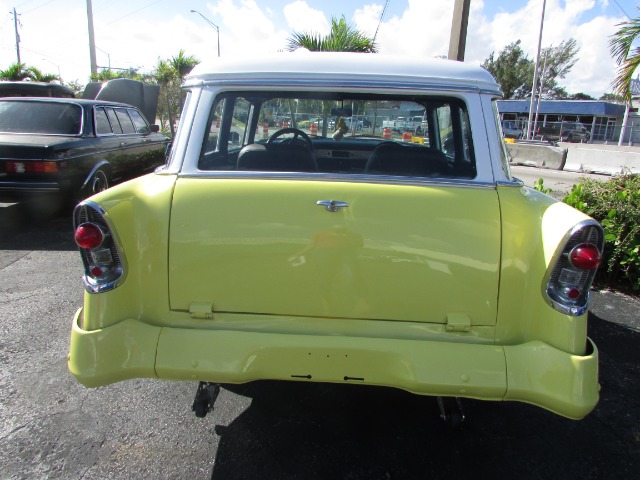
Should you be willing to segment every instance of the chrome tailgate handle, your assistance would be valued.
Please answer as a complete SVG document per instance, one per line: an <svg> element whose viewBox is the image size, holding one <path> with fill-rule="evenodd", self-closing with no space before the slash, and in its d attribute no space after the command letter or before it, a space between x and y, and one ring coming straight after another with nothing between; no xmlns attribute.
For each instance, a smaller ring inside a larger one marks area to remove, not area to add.
<svg viewBox="0 0 640 480"><path fill-rule="evenodd" d="M340 201L332 200L320 200L315 204L325 207L327 211L332 212L336 212L340 210L340 208L349 207L349 203Z"/></svg>

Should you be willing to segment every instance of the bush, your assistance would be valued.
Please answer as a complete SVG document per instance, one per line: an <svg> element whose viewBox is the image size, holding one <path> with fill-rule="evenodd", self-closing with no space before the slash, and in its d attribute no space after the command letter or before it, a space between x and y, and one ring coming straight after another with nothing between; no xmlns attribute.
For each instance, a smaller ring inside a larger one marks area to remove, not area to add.
<svg viewBox="0 0 640 480"><path fill-rule="evenodd" d="M636 291L640 290L640 175L633 175L630 174L611 178L608 182L602 182L586 179L582 183L574 185L569 195L564 198L564 202L591 216L603 225L605 236L603 262L599 270L598 277L611 285L626 288L630 288Z"/></svg>

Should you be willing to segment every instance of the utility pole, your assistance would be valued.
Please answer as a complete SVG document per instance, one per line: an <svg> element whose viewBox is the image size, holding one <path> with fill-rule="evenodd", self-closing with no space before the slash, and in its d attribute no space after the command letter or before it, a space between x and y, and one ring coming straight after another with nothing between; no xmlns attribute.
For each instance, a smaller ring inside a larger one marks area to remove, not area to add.
<svg viewBox="0 0 640 480"><path fill-rule="evenodd" d="M470 8L470 0L455 0L448 56L450 60L464 61L469 12Z"/></svg>
<svg viewBox="0 0 640 480"><path fill-rule="evenodd" d="M91 76L96 78L97 74L96 49L95 44L94 29L93 22L92 5L91 0L86 0L87 6L88 31L89 35L90 65L91 63Z"/></svg>
<svg viewBox="0 0 640 480"><path fill-rule="evenodd" d="M16 46L17 56L17 63L21 65L20 51L19 42L20 44L20 39L18 31L18 21L17 14L15 8L13 8L14 25L15 29Z"/></svg>

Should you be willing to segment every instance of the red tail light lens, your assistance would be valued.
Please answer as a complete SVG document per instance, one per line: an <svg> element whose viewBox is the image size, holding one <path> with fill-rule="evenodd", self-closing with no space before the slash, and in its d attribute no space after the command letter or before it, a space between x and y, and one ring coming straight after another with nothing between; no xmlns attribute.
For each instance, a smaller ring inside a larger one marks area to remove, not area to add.
<svg viewBox="0 0 640 480"><path fill-rule="evenodd" d="M102 243L104 239L104 233L97 225L90 223L83 223L76 228L74 235L74 239L76 243L80 248L91 249L99 247Z"/></svg>
<svg viewBox="0 0 640 480"><path fill-rule="evenodd" d="M7 173L57 173L59 169L58 163L51 161L27 161L23 162L17 161L8 161L6 164L6 169Z"/></svg>
<svg viewBox="0 0 640 480"><path fill-rule="evenodd" d="M569 260L574 267L585 270L593 270L597 268L601 261L601 255L597 247L590 243L582 243L572 249L569 255Z"/></svg>

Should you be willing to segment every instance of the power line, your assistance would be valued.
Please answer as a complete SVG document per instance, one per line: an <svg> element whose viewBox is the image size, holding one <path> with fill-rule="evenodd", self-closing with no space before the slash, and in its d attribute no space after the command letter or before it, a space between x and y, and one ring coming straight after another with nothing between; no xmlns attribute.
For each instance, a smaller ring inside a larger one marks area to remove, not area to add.
<svg viewBox="0 0 640 480"><path fill-rule="evenodd" d="M630 20L631 20L631 18L621 6L618 2L617 0L613 0L613 1L621 12Z"/></svg>
<svg viewBox="0 0 640 480"><path fill-rule="evenodd" d="M107 25L110 25L125 18L141 11L154 5L158 3L163 0L156 0L151 3L145 6L133 11L107 23Z"/></svg>
<svg viewBox="0 0 640 480"><path fill-rule="evenodd" d="M389 0L386 0L380 18L373 38L373 42L375 42L380 25L382 21L387 8L389 3Z"/></svg>

